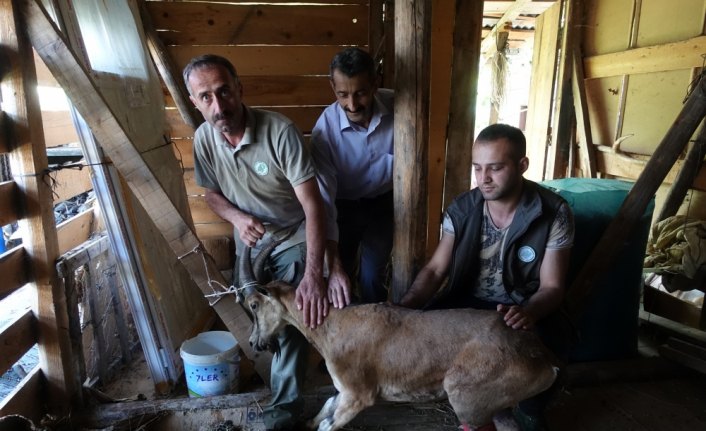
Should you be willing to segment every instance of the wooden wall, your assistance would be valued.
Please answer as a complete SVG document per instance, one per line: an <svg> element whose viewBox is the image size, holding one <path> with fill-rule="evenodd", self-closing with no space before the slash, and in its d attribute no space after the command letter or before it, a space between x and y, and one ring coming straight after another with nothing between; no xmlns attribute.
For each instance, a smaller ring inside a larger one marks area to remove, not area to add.
<svg viewBox="0 0 706 431"><path fill-rule="evenodd" d="M304 135L308 136L323 108L335 100L328 82L328 66L333 56L347 45L368 47L368 2L361 0L344 0L335 2L315 1L303 6L293 1L268 1L266 5L249 2L190 2L148 1L146 5L153 24L179 72L192 57L207 53L217 54L229 58L235 65L243 84L244 102L250 106L281 112L295 122ZM197 236L204 238L232 235L232 227L210 211L203 198L203 189L195 184L193 176L192 142L193 132L182 119L171 96L165 89L166 111L169 133L184 167L184 179Z"/></svg>
<svg viewBox="0 0 706 431"><path fill-rule="evenodd" d="M677 0L669 3L647 0L585 0L584 12L583 50L590 124L594 144L598 146L597 159L598 171L606 175L635 180L645 166L645 159L651 155L679 113L691 82L700 73L706 51L706 38L704 30L706 25L706 0ZM693 198L703 202L700 192L706 190L706 172L703 168L694 185ZM658 195L657 207L666 188L674 179L682 162L678 162L667 177L665 185ZM706 210L699 210L705 206L691 204L691 215L706 217ZM610 148L619 143L617 153Z"/></svg>

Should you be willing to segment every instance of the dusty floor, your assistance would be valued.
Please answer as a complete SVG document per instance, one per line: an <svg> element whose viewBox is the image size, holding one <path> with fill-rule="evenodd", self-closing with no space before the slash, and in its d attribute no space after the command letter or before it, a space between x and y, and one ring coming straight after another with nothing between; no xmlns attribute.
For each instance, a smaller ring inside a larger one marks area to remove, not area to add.
<svg viewBox="0 0 706 431"><path fill-rule="evenodd" d="M637 373L630 369L640 362L611 363L610 367L617 365L606 379L606 370L598 365L599 372L594 371L574 373L579 377L569 377L567 385L547 411L546 416L550 431L650 431L665 430L706 431L706 376L668 363L668 370L661 368L659 373L650 374L649 368ZM458 426L455 416L447 403L409 404L382 403L366 410L344 429L351 431L390 431L455 430ZM149 428L155 430L205 430L228 429L260 430L262 425L226 428L220 426L229 423L226 419L252 414L251 408L229 412L209 410L173 413L162 421L163 425ZM112 397L135 399L141 393L149 400L155 397L144 359L139 359L117 383L104 389ZM307 385L307 414L313 416L330 393L330 378L319 365L317 356L312 356ZM241 367L240 390L245 394L264 389L245 359ZM646 362L657 352L648 345L642 345L640 351ZM174 390L173 397L186 397L186 389L183 384Z"/></svg>

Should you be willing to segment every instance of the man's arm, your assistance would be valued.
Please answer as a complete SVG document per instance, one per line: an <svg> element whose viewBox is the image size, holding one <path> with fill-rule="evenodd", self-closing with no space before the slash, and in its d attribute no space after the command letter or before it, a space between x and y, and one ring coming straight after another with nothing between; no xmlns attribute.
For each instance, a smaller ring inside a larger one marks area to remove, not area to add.
<svg viewBox="0 0 706 431"><path fill-rule="evenodd" d="M296 291L296 300L298 308L302 311L304 324L312 328L321 324L328 313L328 303L322 270L325 250L325 213L317 182L314 177L294 187L294 191L304 210L306 219L306 239L307 251L305 273Z"/></svg>
<svg viewBox="0 0 706 431"><path fill-rule="evenodd" d="M421 270L408 290L400 301L398 305L411 308L419 308L425 305L433 296L438 290L448 273L452 255L455 237L445 232L444 232L440 241L431 259Z"/></svg>
<svg viewBox="0 0 706 431"><path fill-rule="evenodd" d="M241 240L250 247L254 247L257 241L262 238L265 232L265 228L261 221L253 216L244 212L238 208L232 203L219 191L206 189L205 199L209 207L218 215L225 220L231 223L238 231Z"/></svg>
<svg viewBox="0 0 706 431"><path fill-rule="evenodd" d="M498 311L504 312L506 324L516 329L529 329L537 322L559 308L563 299L565 290L564 282L568 267L571 248L564 248L560 249L546 249L540 269L540 286L537 292L530 297L526 305L521 307L515 306L498 305Z"/></svg>

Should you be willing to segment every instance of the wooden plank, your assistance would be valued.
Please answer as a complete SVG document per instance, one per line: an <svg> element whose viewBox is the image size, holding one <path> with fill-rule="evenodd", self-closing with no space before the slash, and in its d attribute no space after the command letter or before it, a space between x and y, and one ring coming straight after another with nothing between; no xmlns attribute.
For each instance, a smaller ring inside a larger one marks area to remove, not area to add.
<svg viewBox="0 0 706 431"><path fill-rule="evenodd" d="M205 248L214 259L216 266L222 271L232 269L235 262L235 243L231 235L224 235L220 236L206 237L202 238L202 242Z"/></svg>
<svg viewBox="0 0 706 431"><path fill-rule="evenodd" d="M647 161L610 152L599 151L596 155L598 171L612 176L634 180L638 178L645 168ZM691 184L691 188L702 191L706 191L706 166L702 163L693 183ZM664 179L663 183L668 184L673 184L679 172L682 168L684 161L677 160Z"/></svg>
<svg viewBox="0 0 706 431"><path fill-rule="evenodd" d="M584 84L583 64L581 60L580 42L578 38L575 38L572 53L572 97L574 104L574 111L576 118L576 125L577 131L582 173L581 177L596 178L596 159L587 102L586 91ZM569 166L570 171L574 166Z"/></svg>
<svg viewBox="0 0 706 431"><path fill-rule="evenodd" d="M37 51L33 51L33 57L35 62L35 66L37 75L37 84L40 86L55 87L59 87L59 85L49 70L36 52Z"/></svg>
<svg viewBox="0 0 706 431"><path fill-rule="evenodd" d="M194 169L185 169L184 174L184 179L186 190L187 196L199 195L203 195L205 193L204 188L196 184L194 174Z"/></svg>
<svg viewBox="0 0 706 431"><path fill-rule="evenodd" d="M426 256L431 256L439 241L439 229L443 207L443 196L446 159L446 147L449 118L449 102L451 98L451 80L453 53L454 22L456 11L456 0L434 0L432 4L432 26L431 41L432 45L431 54L432 58L431 65L429 134L428 199L428 227L426 251Z"/></svg>
<svg viewBox="0 0 706 431"><path fill-rule="evenodd" d="M205 196L189 196L188 200L194 222L195 223L218 223L223 221L223 219L212 211L205 200Z"/></svg>
<svg viewBox="0 0 706 431"><path fill-rule="evenodd" d="M38 408L37 401L42 400L43 386L45 379L41 368L37 366L26 375L19 383L13 391L8 394L4 399L0 401L0 417L14 414L18 414L27 418L38 424L43 416L42 410Z"/></svg>
<svg viewBox="0 0 706 431"><path fill-rule="evenodd" d="M84 167L80 169L76 168L67 168L56 171L52 171L49 175L52 180L53 195L55 204L89 191L93 189L93 185L91 179L91 174L88 167Z"/></svg>
<svg viewBox="0 0 706 431"><path fill-rule="evenodd" d="M162 187L131 141L124 128L113 114L72 50L68 47L61 34L57 33L51 20L33 0L17 0L22 6L22 12L25 17L29 34L35 48L69 96L116 168L121 174L141 205L152 218L156 228L163 236L178 259L204 294L212 294L211 281L224 285L228 285L211 259L205 258L198 239ZM221 300L212 305L230 331L234 334L246 356L252 360L259 375L268 383L271 357L269 353L254 351L245 340L249 337L251 322L246 313L232 300Z"/></svg>
<svg viewBox="0 0 706 431"><path fill-rule="evenodd" d="M9 148L7 138L5 131L7 126L6 123L6 117L4 111L0 110L0 154L3 154L9 152ZM0 107L1 109L1 102Z"/></svg>
<svg viewBox="0 0 706 431"><path fill-rule="evenodd" d="M486 59L492 56L497 51L496 36L500 30L504 28L506 23L510 23L522 13L527 7L531 0L515 0L504 12L500 19L495 24L487 35L483 39L480 45L480 52ZM482 27L482 22L480 26Z"/></svg>
<svg viewBox="0 0 706 431"><path fill-rule="evenodd" d="M218 236L226 236L233 237L234 233L234 229L232 225L227 222L223 221L219 223L195 223L195 232L199 238L206 238Z"/></svg>
<svg viewBox="0 0 706 431"><path fill-rule="evenodd" d="M24 314L18 316L5 326L0 332L0 343L3 353L0 357L0 369L7 370L25 354L37 341L37 320L31 310L27 310Z"/></svg>
<svg viewBox="0 0 706 431"><path fill-rule="evenodd" d="M236 66L239 77L254 75L259 76L276 76L313 75L328 76L330 63L335 54L344 49L346 46L334 45L287 46L276 45L249 46L219 45L206 47L198 45L174 45L166 48L173 58L176 66L182 71L191 59L206 52L229 58Z"/></svg>
<svg viewBox="0 0 706 431"><path fill-rule="evenodd" d="M7 225L16 221L21 217L19 199L19 189L14 181L8 181L0 183L0 227Z"/></svg>
<svg viewBox="0 0 706 431"><path fill-rule="evenodd" d="M42 111L42 125L44 133L46 147L54 147L78 142L79 140L69 111Z"/></svg>
<svg viewBox="0 0 706 431"><path fill-rule="evenodd" d="M93 349L93 354L96 360L97 374L103 384L108 384L108 364L110 360L107 345L103 329L103 312L98 305L97 290L96 286L91 283L83 289L86 296L87 296L88 308L90 315L88 322L91 326L96 349ZM89 273L88 280L92 279Z"/></svg>
<svg viewBox="0 0 706 431"><path fill-rule="evenodd" d="M12 121L13 149L10 153L16 182L25 200L26 218L22 220L22 241L29 257L30 270L34 277L32 284L37 294L36 314L41 328L38 341L40 362L47 385L47 391L41 399L46 400L47 410L59 413L67 411L71 404L76 404L79 388L75 387L71 367L71 345L68 330L68 315L61 283L56 275L54 264L59 255L59 250L53 211L51 187L40 177L33 175L47 169L47 161L40 109L36 87L36 70L27 25L22 13L25 3L15 0L0 0L0 44L9 64L14 65L2 78L0 89L3 108ZM54 33L53 40L60 39ZM39 415L46 410L40 408Z"/></svg>
<svg viewBox="0 0 706 431"><path fill-rule="evenodd" d="M241 79L243 87L243 101L249 106L258 107L327 105L333 102L333 94L327 77L305 76L276 76L272 77L266 76L248 76ZM165 95L165 106L174 107L175 103L167 91Z"/></svg>
<svg viewBox="0 0 706 431"><path fill-rule="evenodd" d="M289 45L363 45L367 44L368 22L368 5L266 5L212 4L205 7L203 3L181 2L146 2L155 29L159 31L165 45L185 45L197 43L201 45L237 45L260 44Z"/></svg>
<svg viewBox="0 0 706 431"><path fill-rule="evenodd" d="M23 286L30 281L29 272L29 266L28 257L25 249L21 244L0 254L0 274L3 274L0 284L0 300Z"/></svg>
<svg viewBox="0 0 706 431"><path fill-rule="evenodd" d="M657 148L628 194L616 216L606 229L588 259L582 267L568 291L567 300L568 311L573 318L577 318L582 312L598 275L603 273L611 264L617 254L623 249L614 245L623 243L644 213L647 206L693 134L695 130L706 114L706 81L702 80L694 89L671 127Z"/></svg>
<svg viewBox="0 0 706 431"><path fill-rule="evenodd" d="M58 274L62 278L72 277L75 270L91 261L93 259L101 256L108 252L110 247L110 240L106 233L102 232L98 237L83 243L80 248L73 249L69 252L62 254L56 265Z"/></svg>
<svg viewBox="0 0 706 431"><path fill-rule="evenodd" d="M689 151L684 161L681 165L679 172L668 192L665 198L660 211L655 220L656 223L676 214L684 200L687 193L697 176L703 165L704 155L706 155L706 123L704 123L701 128L692 147Z"/></svg>
<svg viewBox="0 0 706 431"><path fill-rule="evenodd" d="M611 76L658 72L694 68L703 66L703 60L701 56L706 50L706 36L698 36L684 41L632 49L609 54L600 55L584 58L584 66L587 79L592 79Z"/></svg>
<svg viewBox="0 0 706 431"><path fill-rule="evenodd" d="M60 256L80 245L89 239L92 232L92 227L94 216L94 210L90 209L80 213L57 225L57 232Z"/></svg>
<svg viewBox="0 0 706 431"><path fill-rule="evenodd" d="M294 122L299 130L305 134L310 134L318 118L326 106L264 106L260 108L281 113ZM184 123L180 114L174 109L167 109L165 112L167 125L172 139L193 138L194 133L189 126Z"/></svg>
<svg viewBox="0 0 706 431"><path fill-rule="evenodd" d="M517 2L513 0L484 0L484 14L503 14ZM522 14L531 15L538 15L543 13L547 9L555 4L558 0L533 0L526 4L524 9L520 10Z"/></svg>
<svg viewBox="0 0 706 431"><path fill-rule="evenodd" d="M396 84L395 88L394 175L395 226L404 226L404 229L395 229L393 244L393 262L391 298L395 303L401 298L426 260L427 209L427 190L429 119L429 91L431 52L431 2L420 0L398 2L395 6L395 62Z"/></svg>
<svg viewBox="0 0 706 431"><path fill-rule="evenodd" d="M471 2L459 0L456 3L456 15L454 31L452 68L451 77L451 96L449 112L448 133L444 195L442 207L446 209L456 196L469 189L471 185L472 145L474 138L475 114L479 65L480 31L482 24L482 5L478 2Z"/></svg>
<svg viewBox="0 0 706 431"><path fill-rule="evenodd" d="M543 179L546 156L547 142L549 138L554 75L557 57L556 44L560 15L560 4L556 3L538 18L533 55L531 80L528 107L526 136L528 155L530 162L526 177L538 181Z"/></svg>
<svg viewBox="0 0 706 431"><path fill-rule="evenodd" d="M184 122L189 126L191 130L195 130L204 120L201 114L190 101L187 88L180 72L175 65L161 40L158 36L152 24L150 16L144 1L139 3L140 14L142 21L147 44L149 50L153 61L157 68L164 83L167 87L174 100Z"/></svg>
<svg viewBox="0 0 706 431"><path fill-rule="evenodd" d="M551 126L551 138L547 152L544 179L563 178L567 176L568 164L570 157L570 151L572 140L574 112L572 93L572 73L573 49L579 10L576 6L577 0L566 0L562 3L563 7L562 13L564 18L560 27L561 41L558 47L559 56L555 80L556 96L553 102L553 112Z"/></svg>

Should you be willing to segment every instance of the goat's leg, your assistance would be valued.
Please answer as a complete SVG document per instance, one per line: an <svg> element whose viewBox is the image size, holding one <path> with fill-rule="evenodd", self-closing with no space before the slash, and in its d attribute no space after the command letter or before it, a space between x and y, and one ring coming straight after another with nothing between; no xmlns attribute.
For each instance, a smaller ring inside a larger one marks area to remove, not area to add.
<svg viewBox="0 0 706 431"><path fill-rule="evenodd" d="M493 416L493 420L495 427L497 431L521 431L521 429L515 420L512 414L512 410L510 408L506 408L497 413Z"/></svg>
<svg viewBox="0 0 706 431"><path fill-rule="evenodd" d="M362 410L374 404L375 399L375 395L367 395L343 393L339 393L335 402L337 404L332 415L327 416L320 421L318 431L334 431L339 429L349 422Z"/></svg>
<svg viewBox="0 0 706 431"><path fill-rule="evenodd" d="M312 429L317 428L324 418L328 417L333 415L336 408L338 404L338 400L339 394L336 394L327 400L322 408L316 416L307 423L307 428Z"/></svg>

